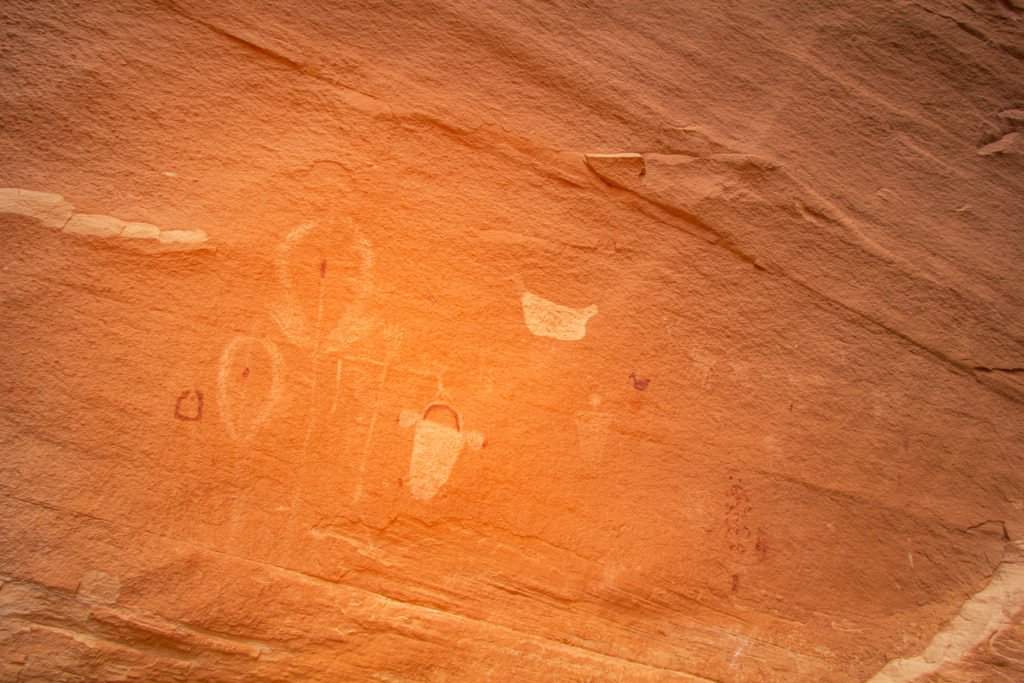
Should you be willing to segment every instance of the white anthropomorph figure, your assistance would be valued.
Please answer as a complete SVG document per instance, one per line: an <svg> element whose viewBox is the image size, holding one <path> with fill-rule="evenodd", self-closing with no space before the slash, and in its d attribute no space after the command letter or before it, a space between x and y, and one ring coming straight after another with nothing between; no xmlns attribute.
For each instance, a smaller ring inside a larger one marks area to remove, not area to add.
<svg viewBox="0 0 1024 683"><path fill-rule="evenodd" d="M422 413L406 410L401 413L399 422L402 427L414 426L414 438L408 479L408 483L413 496L421 500L427 500L433 497L447 481L458 457L466 445L475 450L482 447L484 439L480 432L463 432L461 416L455 409L445 403L430 403ZM454 427L439 421L445 417L454 418Z"/></svg>

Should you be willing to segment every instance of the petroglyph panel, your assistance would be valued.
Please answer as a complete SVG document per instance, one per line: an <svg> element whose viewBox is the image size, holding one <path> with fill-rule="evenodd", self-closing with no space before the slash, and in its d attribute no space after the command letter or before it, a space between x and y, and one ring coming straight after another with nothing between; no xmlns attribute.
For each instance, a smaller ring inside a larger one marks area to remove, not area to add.
<svg viewBox="0 0 1024 683"><path fill-rule="evenodd" d="M864 682L894 659L921 665L938 681L1024 679L1023 640L1018 574L999 565L1005 546L1024 536L1024 232L1022 0L888 3L620 2L406 3L395 13L377 3L10 0L0 16L0 338L0 681L75 680L350 681L354 680Z"/></svg>

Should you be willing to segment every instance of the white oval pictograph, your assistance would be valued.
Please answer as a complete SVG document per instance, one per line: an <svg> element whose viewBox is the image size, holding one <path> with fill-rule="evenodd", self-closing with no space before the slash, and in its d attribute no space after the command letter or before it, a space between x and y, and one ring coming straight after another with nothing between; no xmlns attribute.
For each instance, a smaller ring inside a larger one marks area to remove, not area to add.
<svg viewBox="0 0 1024 683"><path fill-rule="evenodd" d="M234 440L246 443L269 418L272 411L280 400L282 392L282 371L283 359L277 346L267 339L236 336L229 341L222 351L218 375L217 390L218 405L221 417L229 434Z"/></svg>
<svg viewBox="0 0 1024 683"><path fill-rule="evenodd" d="M338 351L362 335L365 326L364 307L372 289L374 256L370 242L348 217L336 219L331 225L322 226L312 221L303 223L288 235L279 247L274 266L282 291L282 299L270 313L289 340L298 345L323 351Z"/></svg>
<svg viewBox="0 0 1024 683"><path fill-rule="evenodd" d="M433 497L447 481L462 450L466 445L475 450L481 448L484 440L480 432L463 432L461 415L452 407L443 403L430 403L422 414L412 411L402 411L398 422L404 427L414 426L413 447L408 478L408 484L413 496L421 500L427 500ZM448 416L454 420L455 427L436 421L438 417Z"/></svg>

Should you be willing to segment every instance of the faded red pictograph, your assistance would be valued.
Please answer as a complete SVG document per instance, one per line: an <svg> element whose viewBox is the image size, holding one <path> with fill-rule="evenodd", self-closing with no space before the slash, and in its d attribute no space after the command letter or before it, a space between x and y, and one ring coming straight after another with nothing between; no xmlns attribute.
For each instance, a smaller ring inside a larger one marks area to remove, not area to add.
<svg viewBox="0 0 1024 683"><path fill-rule="evenodd" d="M198 421L201 419L204 405L202 392L197 389L183 391L178 397L175 405L174 416L178 419L184 421ZM193 400L188 400L193 396Z"/></svg>

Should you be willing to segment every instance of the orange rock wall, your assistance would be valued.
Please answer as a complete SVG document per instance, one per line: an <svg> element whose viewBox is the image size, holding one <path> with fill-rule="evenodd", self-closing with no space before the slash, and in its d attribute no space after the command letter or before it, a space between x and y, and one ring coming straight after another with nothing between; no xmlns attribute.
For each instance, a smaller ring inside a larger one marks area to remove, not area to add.
<svg viewBox="0 0 1024 683"><path fill-rule="evenodd" d="M133 0L119 3L9 2L0 7L0 398L0 681L231 680L800 681L986 680L1022 674L1024 443L1024 236L1024 8L1016 0L828 5L816 2L222 3L199 0Z"/></svg>

